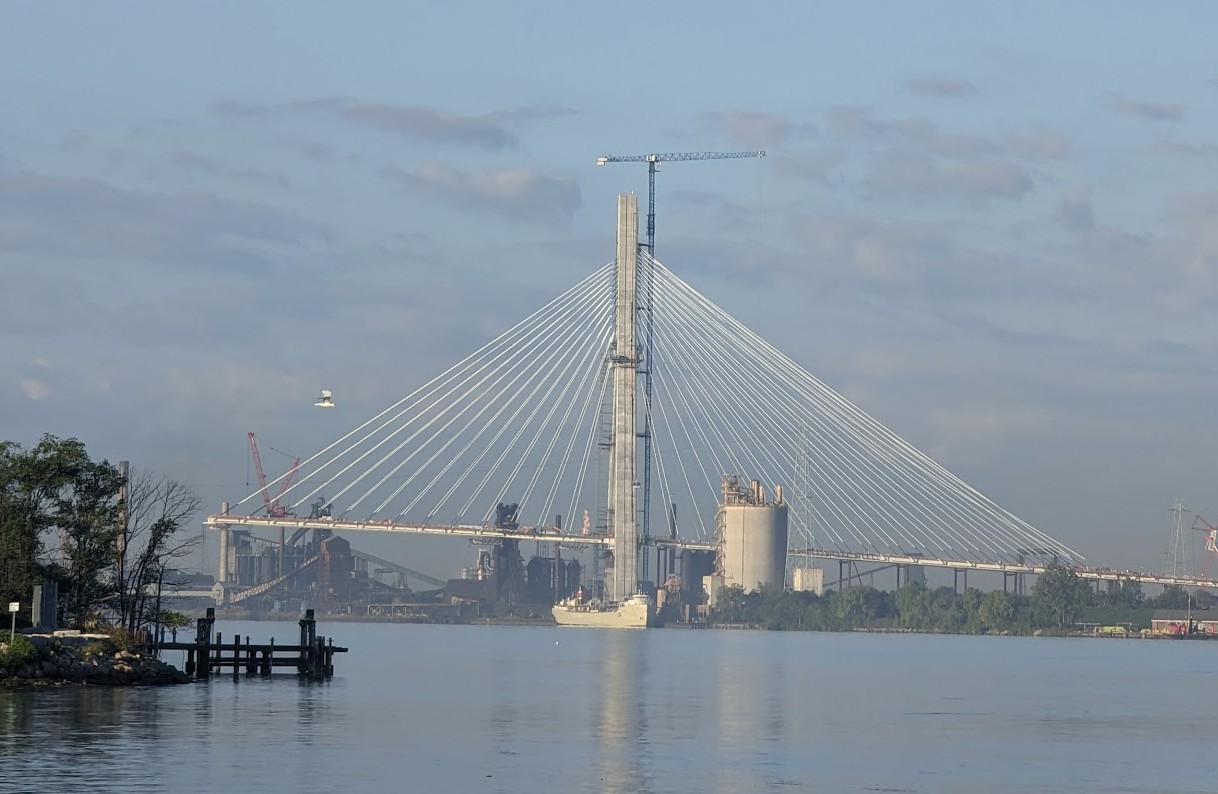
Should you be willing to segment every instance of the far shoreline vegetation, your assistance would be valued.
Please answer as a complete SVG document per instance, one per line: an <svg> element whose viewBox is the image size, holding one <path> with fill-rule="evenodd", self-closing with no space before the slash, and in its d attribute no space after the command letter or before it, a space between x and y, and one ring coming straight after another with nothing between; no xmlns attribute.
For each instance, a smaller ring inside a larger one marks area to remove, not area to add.
<svg viewBox="0 0 1218 794"><path fill-rule="evenodd" d="M960 592L949 586L931 588L914 581L890 592L867 586L853 586L819 596L810 592L782 591L770 587L748 592L737 586L720 589L707 624L783 631L905 631L919 633L1037 635L1067 636L1080 633L1081 626L1126 627L1131 633L1149 628L1156 609L1203 609L1218 601L1218 597L1203 593L1191 595L1180 587L1168 586L1161 595L1147 599L1139 582L1123 580L1113 592L1096 592L1089 583L1065 566L1055 566L1037 578L1027 596L996 590L985 593L973 587Z"/></svg>

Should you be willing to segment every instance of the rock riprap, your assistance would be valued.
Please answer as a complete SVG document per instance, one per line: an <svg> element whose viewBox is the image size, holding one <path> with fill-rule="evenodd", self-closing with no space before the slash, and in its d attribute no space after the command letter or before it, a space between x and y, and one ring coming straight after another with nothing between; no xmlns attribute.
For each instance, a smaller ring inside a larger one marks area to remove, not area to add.
<svg viewBox="0 0 1218 794"><path fill-rule="evenodd" d="M10 655L7 643L0 642L0 677L5 685L14 686L45 684L79 684L117 686L134 686L188 683L191 679L173 666L152 657L119 649L109 635L61 632L50 634L27 634L18 636L29 641L37 652L37 660L5 664Z"/></svg>

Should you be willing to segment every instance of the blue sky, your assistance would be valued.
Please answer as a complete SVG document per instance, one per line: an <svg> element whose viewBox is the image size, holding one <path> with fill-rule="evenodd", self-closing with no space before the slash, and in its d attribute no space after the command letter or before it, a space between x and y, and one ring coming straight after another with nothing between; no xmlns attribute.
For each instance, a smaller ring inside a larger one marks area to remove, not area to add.
<svg viewBox="0 0 1218 794"><path fill-rule="evenodd" d="M30 443L44 431L83 439L94 454L162 471L196 487L209 505L244 495L247 430L294 454L305 454L421 383L612 257L615 194L647 190L644 165L594 166L598 154L765 148L765 160L671 164L659 175L657 257L843 394L1014 512L1105 566L1155 568L1163 564L1172 500L1217 515L1214 407L1218 282L1218 75L1210 40L1218 15L1212 4L1030 3L770 3L755 9L716 3L369 3L131 4L11 5L0 43L0 437ZM310 403L322 385L340 394L343 411L318 415ZM465 564L466 550L419 549L439 567Z"/></svg>

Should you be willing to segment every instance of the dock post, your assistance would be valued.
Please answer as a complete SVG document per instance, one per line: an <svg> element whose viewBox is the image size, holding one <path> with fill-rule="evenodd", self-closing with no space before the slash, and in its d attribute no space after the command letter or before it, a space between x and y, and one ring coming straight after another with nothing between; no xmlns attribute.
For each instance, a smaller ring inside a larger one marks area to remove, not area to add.
<svg viewBox="0 0 1218 794"><path fill-rule="evenodd" d="M197 662L197 668L193 670L188 667L188 672L197 672L197 678L206 680L209 676L209 649L210 623L208 618L201 618L197 620L194 658ZM209 613L213 612L209 608Z"/></svg>
<svg viewBox="0 0 1218 794"><path fill-rule="evenodd" d="M185 672L188 677L193 677L196 669L195 662L195 651L189 648L186 652Z"/></svg>
<svg viewBox="0 0 1218 794"><path fill-rule="evenodd" d="M300 634L300 658L298 664L298 673L302 675L310 674L311 657L316 629L313 609L307 609L304 618L299 620Z"/></svg>
<svg viewBox="0 0 1218 794"><path fill-rule="evenodd" d="M253 676L257 671L256 653L251 644L251 639L249 635L246 635L245 640L246 672L247 676Z"/></svg>
<svg viewBox="0 0 1218 794"><path fill-rule="evenodd" d="M232 656L233 678L234 682L239 681L240 671L241 639L239 634L234 634Z"/></svg>
<svg viewBox="0 0 1218 794"><path fill-rule="evenodd" d="M321 682L325 679L325 637L316 637L313 644L313 652L312 656L313 668L313 680Z"/></svg>

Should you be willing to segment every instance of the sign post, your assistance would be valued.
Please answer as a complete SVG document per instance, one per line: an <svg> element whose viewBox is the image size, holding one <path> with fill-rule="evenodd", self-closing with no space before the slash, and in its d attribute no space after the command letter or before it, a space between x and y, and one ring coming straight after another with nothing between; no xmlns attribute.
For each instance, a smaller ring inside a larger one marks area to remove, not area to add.
<svg viewBox="0 0 1218 794"><path fill-rule="evenodd" d="M16 615L20 608L20 602L9 602L8 606L8 610L11 616L10 641L11 643L15 635L15 627Z"/></svg>

